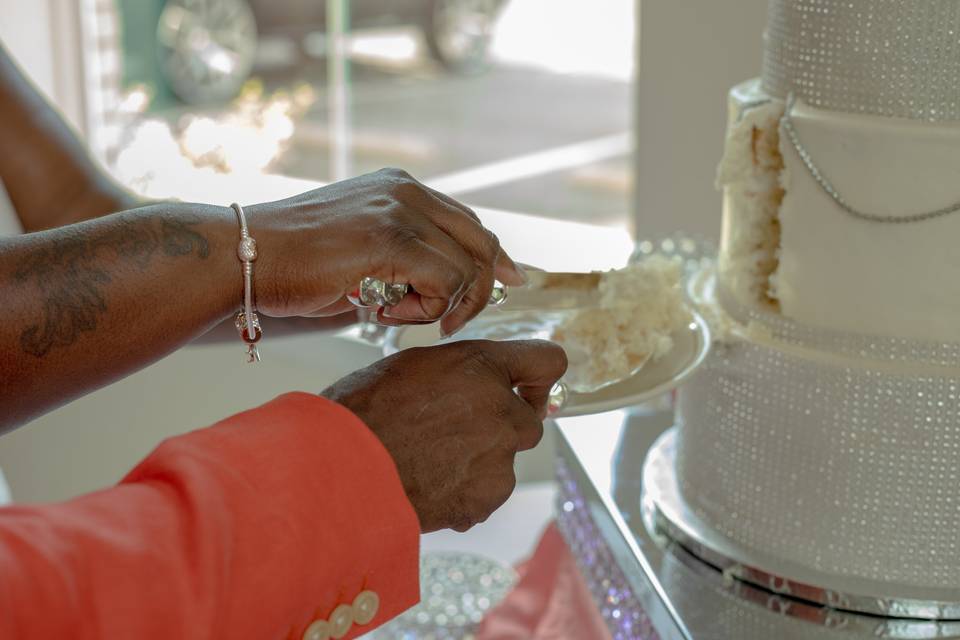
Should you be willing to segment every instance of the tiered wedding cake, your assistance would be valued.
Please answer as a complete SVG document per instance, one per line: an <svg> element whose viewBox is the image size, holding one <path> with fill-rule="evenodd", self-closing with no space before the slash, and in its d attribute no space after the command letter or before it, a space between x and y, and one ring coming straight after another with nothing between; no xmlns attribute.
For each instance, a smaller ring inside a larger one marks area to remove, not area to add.
<svg viewBox="0 0 960 640"><path fill-rule="evenodd" d="M960 0L771 0L762 78L735 87L730 94L729 132L718 178L724 190L723 237L715 282L703 286L698 293L718 302L729 320L729 330L704 367L680 391L677 431L669 436L680 506L665 510L676 535L735 574L775 590L845 608L903 617L960 618Z"/></svg>

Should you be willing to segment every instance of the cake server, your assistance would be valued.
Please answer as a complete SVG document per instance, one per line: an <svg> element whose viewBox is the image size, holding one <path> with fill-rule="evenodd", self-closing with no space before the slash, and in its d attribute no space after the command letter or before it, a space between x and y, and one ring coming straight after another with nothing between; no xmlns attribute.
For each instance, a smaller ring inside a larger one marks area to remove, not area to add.
<svg viewBox="0 0 960 640"><path fill-rule="evenodd" d="M600 300L599 287L603 274L599 272L583 273L565 272L527 271L528 281L525 285L509 287L498 282L494 285L489 304L504 310L514 311L525 310L553 310L581 308L598 305Z"/></svg>
<svg viewBox="0 0 960 640"><path fill-rule="evenodd" d="M575 272L552 272L527 270L528 282L521 286L508 286L495 282L488 304L509 311L574 309L596 305L599 301L599 287L602 277L602 272L581 273ZM359 287L347 297L357 307L383 307L397 305L409 289L409 285L401 283L387 283L372 277L362 279Z"/></svg>

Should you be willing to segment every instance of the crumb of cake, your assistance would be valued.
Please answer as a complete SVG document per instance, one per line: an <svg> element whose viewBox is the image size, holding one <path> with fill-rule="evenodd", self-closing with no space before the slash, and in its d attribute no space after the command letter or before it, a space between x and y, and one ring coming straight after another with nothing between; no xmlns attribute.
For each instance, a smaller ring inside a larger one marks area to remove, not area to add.
<svg viewBox="0 0 960 640"><path fill-rule="evenodd" d="M627 377L648 361L655 360L669 352L673 345L673 334L691 321L680 285L682 273L681 260L654 256L635 265L604 273L599 285L600 301L596 307L575 311L553 330L552 339L565 348L571 363L565 379L573 390L590 391Z"/></svg>

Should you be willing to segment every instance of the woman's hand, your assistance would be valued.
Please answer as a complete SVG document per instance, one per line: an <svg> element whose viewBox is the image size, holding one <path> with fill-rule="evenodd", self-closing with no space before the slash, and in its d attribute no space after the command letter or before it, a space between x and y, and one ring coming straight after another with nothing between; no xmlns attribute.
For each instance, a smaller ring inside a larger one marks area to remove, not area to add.
<svg viewBox="0 0 960 640"><path fill-rule="evenodd" d="M286 200L249 207L247 211L252 236L257 239L259 254L256 271L257 306L264 314L274 316L330 316L352 309L346 295L356 289L363 277L371 276L390 283L406 283L413 289L398 305L379 311L379 321L389 324L441 321L441 331L449 335L457 330L486 307L495 278L508 285L521 285L526 280L522 270L503 252L495 235L485 228L470 208L419 183L407 173L396 169L388 169L340 182Z"/></svg>

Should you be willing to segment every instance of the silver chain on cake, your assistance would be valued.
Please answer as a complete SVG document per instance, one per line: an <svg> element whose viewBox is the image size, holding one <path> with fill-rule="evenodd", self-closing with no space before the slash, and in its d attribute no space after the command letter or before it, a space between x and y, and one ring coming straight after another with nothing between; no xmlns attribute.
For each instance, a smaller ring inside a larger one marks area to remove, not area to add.
<svg viewBox="0 0 960 640"><path fill-rule="evenodd" d="M855 218L873 222L897 224L921 222L945 216L960 211L960 202L935 210L901 216L883 215L863 212L851 206L817 167L807 149L802 145L792 119L792 112L796 99L793 93L788 96L785 110L781 122L782 129L788 138L812 177L827 195L844 211Z"/></svg>
<svg viewBox="0 0 960 640"><path fill-rule="evenodd" d="M960 211L960 202L935 210L902 216L885 216L854 209L821 172L801 142L791 119L794 96L814 108L856 114L866 114L933 122L960 122L960 0L770 0L763 61L762 86L768 95L788 102L781 127L816 182L843 211L856 218L872 222L901 224L931 220Z"/></svg>

